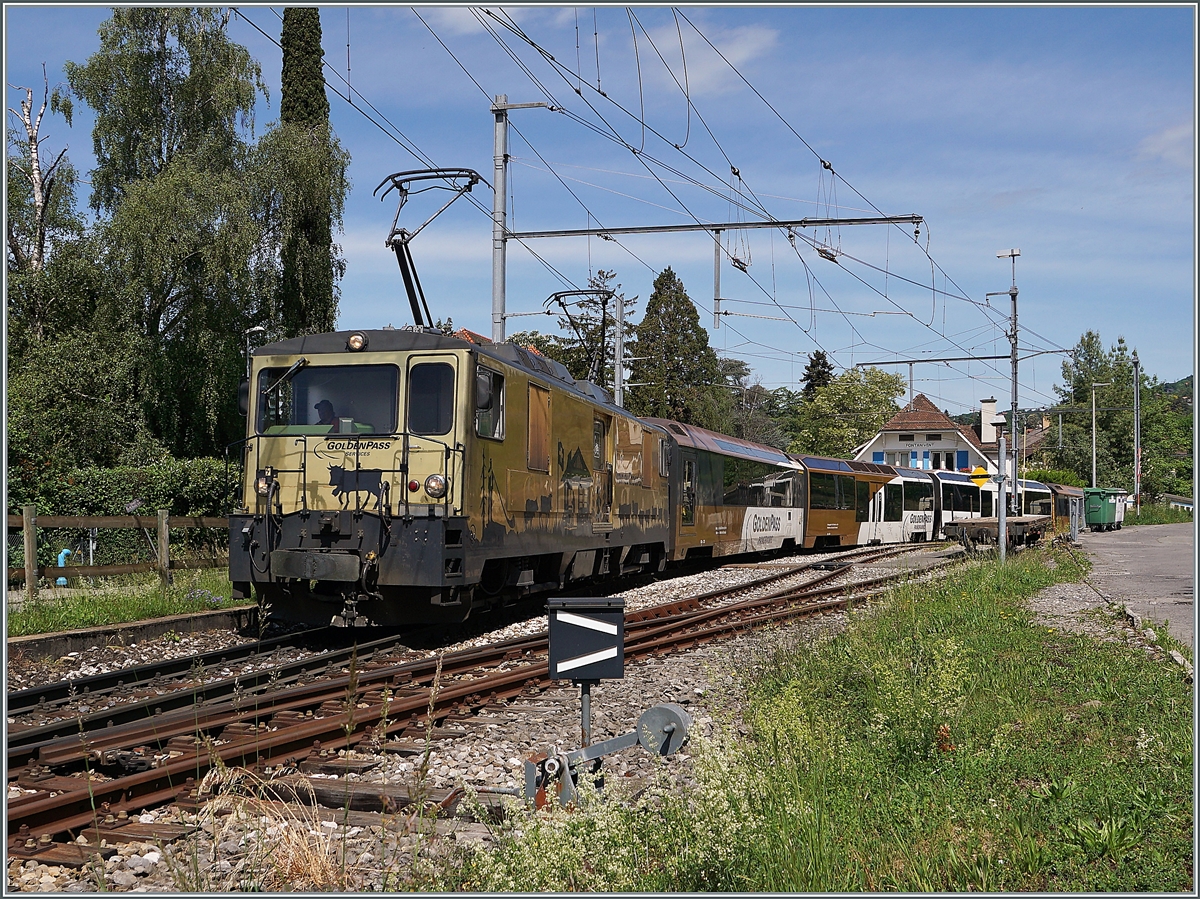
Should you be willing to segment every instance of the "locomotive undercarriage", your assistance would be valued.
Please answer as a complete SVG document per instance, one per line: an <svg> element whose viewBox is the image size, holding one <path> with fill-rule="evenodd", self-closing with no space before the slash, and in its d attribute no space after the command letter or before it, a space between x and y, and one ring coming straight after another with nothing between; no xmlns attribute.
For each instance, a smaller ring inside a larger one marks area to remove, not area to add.
<svg viewBox="0 0 1200 899"><path fill-rule="evenodd" d="M281 515L233 515L230 519L230 569L235 597L248 598L253 592L272 619L338 626L384 626L417 623L453 623L465 620L473 610L509 605L528 595L562 588L568 584L662 569L667 555L662 543L598 547L569 552L537 552L543 540L528 541L527 555L509 555L504 546L484 547L470 534L465 517L443 517L441 507L430 507L425 516L394 517L361 510L311 510Z"/></svg>

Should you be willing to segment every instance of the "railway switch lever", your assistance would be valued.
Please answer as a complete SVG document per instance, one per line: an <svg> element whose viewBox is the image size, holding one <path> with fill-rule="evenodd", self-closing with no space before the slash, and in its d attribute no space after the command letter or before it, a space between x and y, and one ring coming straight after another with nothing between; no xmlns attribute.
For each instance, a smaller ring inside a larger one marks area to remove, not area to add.
<svg viewBox="0 0 1200 899"><path fill-rule="evenodd" d="M537 808L545 808L551 796L556 795L562 807L578 803L578 781L586 765L588 774L597 775L604 756L639 744L653 754L666 757L678 751L685 741L693 720L687 711L677 704L667 703L653 706L642 713L634 730L630 733L564 753L542 752L531 755L525 761L525 799ZM602 778L596 778L597 787L602 784Z"/></svg>

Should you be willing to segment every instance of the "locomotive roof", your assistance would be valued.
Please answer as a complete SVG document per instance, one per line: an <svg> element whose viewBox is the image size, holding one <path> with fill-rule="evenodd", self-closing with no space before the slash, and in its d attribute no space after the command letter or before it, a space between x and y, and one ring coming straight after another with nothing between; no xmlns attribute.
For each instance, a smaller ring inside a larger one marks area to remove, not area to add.
<svg viewBox="0 0 1200 899"><path fill-rule="evenodd" d="M461 331L451 336L440 332L409 329L384 328L380 329L354 329L296 337L263 345L252 352L253 356L294 355L347 355L352 353L347 342L352 334L361 334L367 338L367 346L360 352L403 352L415 350L436 351L458 351L469 348L483 356L498 360L536 376L554 378L564 388L591 402L602 405L619 414L630 416L628 410L615 406L609 392L603 387L573 378L565 366L554 360L511 343L496 344L479 337L478 341L457 336L470 332Z"/></svg>
<svg viewBox="0 0 1200 899"><path fill-rule="evenodd" d="M670 431L680 445L693 447L725 455L729 455L791 467L795 463L786 453L773 447L748 441L695 426L665 419L651 417L640 420Z"/></svg>

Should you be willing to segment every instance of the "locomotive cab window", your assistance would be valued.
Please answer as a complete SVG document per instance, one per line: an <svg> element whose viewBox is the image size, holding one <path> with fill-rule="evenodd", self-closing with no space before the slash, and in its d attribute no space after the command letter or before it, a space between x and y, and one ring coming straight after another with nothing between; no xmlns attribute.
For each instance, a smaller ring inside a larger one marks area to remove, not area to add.
<svg viewBox="0 0 1200 899"><path fill-rule="evenodd" d="M440 435L449 433L452 427L454 406L454 369L450 364L439 362L413 365L409 372L408 407L408 426L411 433L421 435Z"/></svg>
<svg viewBox="0 0 1200 899"><path fill-rule="evenodd" d="M477 369L476 382L475 419L476 433L481 436L498 440L504 438L504 377L500 373L481 366Z"/></svg>
<svg viewBox="0 0 1200 899"><path fill-rule="evenodd" d="M292 435L303 436L373 434L390 434L396 431L399 371L395 365L344 365L338 366L296 365L265 368L258 373L256 426L259 434L274 436Z"/></svg>

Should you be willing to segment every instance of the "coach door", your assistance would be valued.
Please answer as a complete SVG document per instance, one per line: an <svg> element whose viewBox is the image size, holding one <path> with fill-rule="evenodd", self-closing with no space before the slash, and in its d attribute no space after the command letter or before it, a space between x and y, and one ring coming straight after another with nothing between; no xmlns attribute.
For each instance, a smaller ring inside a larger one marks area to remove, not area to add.
<svg viewBox="0 0 1200 899"><path fill-rule="evenodd" d="M866 527L866 543L877 543L882 542L882 525L884 513L885 484L878 484L874 494L870 496L868 523Z"/></svg>
<svg viewBox="0 0 1200 899"><path fill-rule="evenodd" d="M694 527L696 520L695 509L697 490L697 461L695 451L681 450L680 490L679 494L680 514L680 524L685 527Z"/></svg>
<svg viewBox="0 0 1200 899"><path fill-rule="evenodd" d="M430 355L410 356L405 381L405 441L407 445L408 483L416 482L421 486L409 495L410 502L441 504L446 496L453 493L460 476L460 461L453 449L460 441L457 410L458 359L452 355ZM444 489L441 495L428 494L425 480L435 473L449 478L449 494Z"/></svg>

